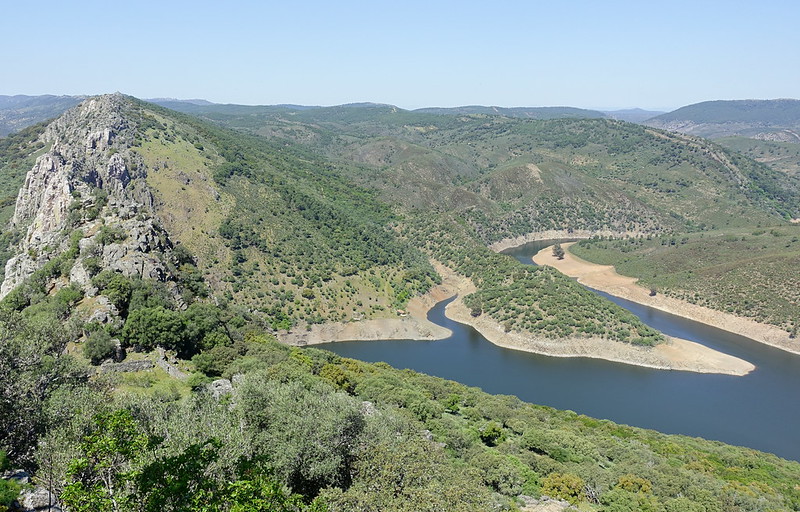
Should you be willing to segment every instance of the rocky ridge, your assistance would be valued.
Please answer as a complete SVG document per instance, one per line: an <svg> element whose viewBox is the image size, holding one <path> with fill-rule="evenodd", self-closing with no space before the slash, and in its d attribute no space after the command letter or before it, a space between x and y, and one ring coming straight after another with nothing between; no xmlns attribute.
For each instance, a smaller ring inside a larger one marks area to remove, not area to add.
<svg viewBox="0 0 800 512"><path fill-rule="evenodd" d="M40 138L51 149L37 159L19 192L10 228L23 233L14 255L7 263L0 293L3 298L37 270L72 248L76 257L61 267L61 279L55 279L53 285L58 287L70 282L79 285L89 297L96 293L91 284L91 276L106 268L129 277L138 276L175 284L167 263L173 244L155 212L153 195L145 182L146 168L140 156L132 149L138 128L135 107L128 98L118 93L88 99L70 110L49 125Z"/></svg>

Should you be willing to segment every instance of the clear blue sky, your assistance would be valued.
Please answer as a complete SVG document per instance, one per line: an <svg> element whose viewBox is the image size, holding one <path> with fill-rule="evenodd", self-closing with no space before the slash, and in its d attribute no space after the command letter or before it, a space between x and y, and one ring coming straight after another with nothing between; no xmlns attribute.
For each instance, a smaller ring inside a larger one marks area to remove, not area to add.
<svg viewBox="0 0 800 512"><path fill-rule="evenodd" d="M220 103L266 104L287 103L329 105L360 101L390 103L406 108L476 104L510 106L566 105L590 108L672 108L711 99L800 97L800 1L776 1L516 1L297 1L293 2L191 1L7 1L0 10L0 94L92 94L119 91L139 97L203 98Z"/></svg>

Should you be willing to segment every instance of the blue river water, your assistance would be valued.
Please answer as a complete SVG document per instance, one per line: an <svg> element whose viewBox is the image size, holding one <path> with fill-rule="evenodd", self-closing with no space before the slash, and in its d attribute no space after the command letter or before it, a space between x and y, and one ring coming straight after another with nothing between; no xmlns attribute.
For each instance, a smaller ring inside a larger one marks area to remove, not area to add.
<svg viewBox="0 0 800 512"><path fill-rule="evenodd" d="M602 293L596 292L631 311L649 325L669 335L691 340L756 364L756 370L742 377L657 370L587 358L556 358L507 349L493 345L472 327L447 319L443 310L451 299L439 303L428 314L430 320L453 331L451 338L437 341L368 341L331 343L319 346L343 356L373 362L384 361L398 368L407 368L481 388L490 393L515 395L525 401L554 407L630 425L726 442L773 453L785 458L800 460L800 357L727 332ZM536 242L506 253L529 265L533 254L551 242Z"/></svg>

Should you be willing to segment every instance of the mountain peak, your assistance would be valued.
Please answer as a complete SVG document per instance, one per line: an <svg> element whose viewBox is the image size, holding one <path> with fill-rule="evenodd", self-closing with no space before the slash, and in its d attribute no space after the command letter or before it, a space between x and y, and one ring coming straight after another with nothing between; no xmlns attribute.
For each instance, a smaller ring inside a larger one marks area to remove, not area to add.
<svg viewBox="0 0 800 512"><path fill-rule="evenodd" d="M62 273L67 272L71 282L90 289L90 274L83 263L89 258L101 268L117 271L129 276L135 275L163 280L169 276L161 256L173 246L161 228L153 209L153 197L144 179L146 175L141 157L132 149L139 129L132 100L120 92L89 98L69 110L47 126L39 139L50 149L39 156L27 175L18 195L11 227L23 233L16 255L7 262L4 280L0 289L0 296L4 296L36 271L66 252L75 255L70 263L63 262Z"/></svg>

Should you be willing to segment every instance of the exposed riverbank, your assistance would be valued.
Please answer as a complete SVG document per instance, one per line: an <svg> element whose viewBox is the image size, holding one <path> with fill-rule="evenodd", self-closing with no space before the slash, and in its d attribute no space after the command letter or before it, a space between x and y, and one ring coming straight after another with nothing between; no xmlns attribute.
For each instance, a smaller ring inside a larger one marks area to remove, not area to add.
<svg viewBox="0 0 800 512"><path fill-rule="evenodd" d="M475 287L471 280L434 261L434 267L442 278L442 283L424 295L409 302L407 317L392 319L376 319L359 322L325 324L314 326L307 332L288 333L280 337L281 341L295 345L310 345L336 341L384 340L401 339L424 340L444 339L451 335L451 331L427 321L427 314L436 303L453 296L458 296L445 310L446 316L452 320L471 326L492 343L502 347L555 357L584 357L600 359L658 369L734 375L745 375L754 369L753 365L743 360L718 352L696 343L676 338L669 338L667 342L652 348L636 346L600 338L568 338L555 340L516 332L505 332L500 323L485 315L475 318L463 303L463 297L475 291Z"/></svg>
<svg viewBox="0 0 800 512"><path fill-rule="evenodd" d="M341 322L313 325L309 331L292 331L277 335L280 341L291 345L306 346L339 341L402 340L433 340L446 339L452 335L451 331L427 320L427 314L436 303L458 294L471 293L475 288L465 292L463 279L451 272L447 275L442 275L442 283L434 287L424 295L413 298L409 302L406 316L395 318L381 318L345 323Z"/></svg>
<svg viewBox="0 0 800 512"><path fill-rule="evenodd" d="M463 293L446 307L446 316L451 319L471 326L482 334L487 340L501 347L556 357L588 357L658 369L690 371L700 373L715 373L740 376L745 375L755 369L754 365L741 359L716 351L697 343L677 338L668 337L667 342L654 347L642 347L600 338L584 338L580 337L552 339L515 332L505 332L500 323L485 315L476 318L471 315L469 310L463 303ZM442 268L436 268L442 274Z"/></svg>
<svg viewBox="0 0 800 512"><path fill-rule="evenodd" d="M489 245L490 249L496 252L500 252L532 242L536 241L569 239L587 239L597 236L615 237L619 238L644 236L645 233L634 231L618 231L604 230L600 231L592 230L550 230L546 231L535 232L511 238L504 239Z"/></svg>
<svg viewBox="0 0 800 512"><path fill-rule="evenodd" d="M787 332L776 327L690 303L682 300L660 294L651 297L649 289L636 284L639 279L618 274L613 266L595 264L577 257L567 250L573 243L566 243L561 246L566 249L564 259L560 260L553 256L551 247L544 248L533 257L533 261L540 265L548 265L571 277L577 278L578 282L587 286L624 299L730 332L794 353L800 354L800 340L791 340Z"/></svg>

